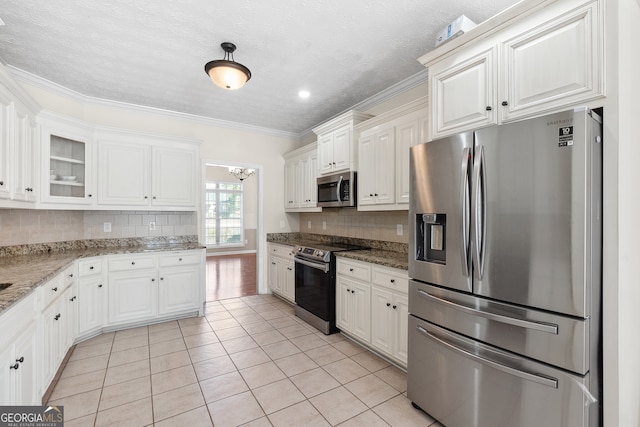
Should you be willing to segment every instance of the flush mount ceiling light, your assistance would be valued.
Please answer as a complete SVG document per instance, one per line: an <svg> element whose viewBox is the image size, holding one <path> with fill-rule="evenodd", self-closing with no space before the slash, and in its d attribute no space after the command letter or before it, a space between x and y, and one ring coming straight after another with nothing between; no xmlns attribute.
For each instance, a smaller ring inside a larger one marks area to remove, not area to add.
<svg viewBox="0 0 640 427"><path fill-rule="evenodd" d="M229 167L228 169L230 174L234 176L241 181L255 174L255 169L251 169L238 167Z"/></svg>
<svg viewBox="0 0 640 427"><path fill-rule="evenodd" d="M204 67L205 71L209 76L213 83L224 89L233 90L241 88L251 77L251 73L248 68L234 60L233 53L236 49L235 45L229 42L225 42L220 45L225 52L223 60L216 60L208 62Z"/></svg>

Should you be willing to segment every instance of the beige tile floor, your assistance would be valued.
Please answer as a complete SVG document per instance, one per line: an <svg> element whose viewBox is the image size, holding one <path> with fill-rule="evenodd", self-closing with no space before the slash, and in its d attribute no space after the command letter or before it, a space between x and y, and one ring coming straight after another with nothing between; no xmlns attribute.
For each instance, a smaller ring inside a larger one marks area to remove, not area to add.
<svg viewBox="0 0 640 427"><path fill-rule="evenodd" d="M413 408L406 396L406 373L338 334L326 336L293 315L293 307L272 296L255 295L208 303L205 317L185 319L103 334L77 345L50 397L49 404L64 405L65 427L88 426L248 426L441 426L427 415Z"/></svg>

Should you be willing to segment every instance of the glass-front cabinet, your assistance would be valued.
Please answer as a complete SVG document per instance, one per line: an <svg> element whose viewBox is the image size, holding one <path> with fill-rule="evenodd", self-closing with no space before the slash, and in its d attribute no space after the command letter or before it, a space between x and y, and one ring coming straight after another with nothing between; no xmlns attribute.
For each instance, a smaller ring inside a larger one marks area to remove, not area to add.
<svg viewBox="0 0 640 427"><path fill-rule="evenodd" d="M56 127L43 125L42 182L42 203L87 204L92 204L92 172L90 166L92 162L92 135L90 130L75 126L60 126L60 121L56 120Z"/></svg>

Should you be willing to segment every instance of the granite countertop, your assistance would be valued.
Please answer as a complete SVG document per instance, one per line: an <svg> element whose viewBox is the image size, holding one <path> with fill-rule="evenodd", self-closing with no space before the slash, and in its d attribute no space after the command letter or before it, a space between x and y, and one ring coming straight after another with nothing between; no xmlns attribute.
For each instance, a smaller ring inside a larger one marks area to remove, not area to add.
<svg viewBox="0 0 640 427"><path fill-rule="evenodd" d="M108 255L134 253L152 253L162 251L170 251L202 249L203 245L190 238L170 241L166 239L105 239L102 243L98 240L90 241L78 241L55 244L24 245L12 247L4 247L0 253L0 284L12 283L8 288L0 291L0 313L30 293L34 289L54 277L77 259Z"/></svg>
<svg viewBox="0 0 640 427"><path fill-rule="evenodd" d="M300 244L306 244L315 243L358 246L369 249L350 251L336 252L336 256L353 259L399 269L408 270L408 245L401 243L362 239L292 232L293 233L281 233L267 234L267 241L271 243L275 243L293 246Z"/></svg>

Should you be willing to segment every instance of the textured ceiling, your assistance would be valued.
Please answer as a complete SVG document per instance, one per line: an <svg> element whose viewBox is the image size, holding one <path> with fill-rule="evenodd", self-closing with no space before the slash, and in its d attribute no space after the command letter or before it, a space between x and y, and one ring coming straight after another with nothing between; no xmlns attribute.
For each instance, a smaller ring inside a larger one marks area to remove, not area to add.
<svg viewBox="0 0 640 427"><path fill-rule="evenodd" d="M151 0L1 0L0 15L6 26L0 26L0 58L7 64L88 96L146 106L296 133L302 132L424 69L416 59L432 49L437 34L447 23L463 13L477 24L514 4L514 0ZM239 91L226 91L213 85L203 70L205 62L224 57L220 44L226 40L236 44L235 60L252 70L252 79ZM302 88L310 91L312 96L304 101L296 95Z"/></svg>

